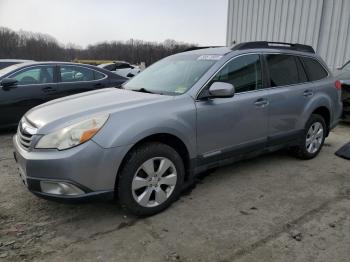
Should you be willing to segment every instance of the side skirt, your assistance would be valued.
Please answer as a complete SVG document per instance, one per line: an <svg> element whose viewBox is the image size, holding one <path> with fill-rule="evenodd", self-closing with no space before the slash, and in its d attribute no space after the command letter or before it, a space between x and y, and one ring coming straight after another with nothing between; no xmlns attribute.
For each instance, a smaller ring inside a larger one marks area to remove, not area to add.
<svg viewBox="0 0 350 262"><path fill-rule="evenodd" d="M185 184L185 187L192 184L195 180L196 175L208 170L215 168L224 166L232 164L239 161L253 158L263 154L269 153L300 144L300 139L304 131L305 130L300 130L296 131L290 132L288 134L272 136L268 138L266 142L260 142L247 145L240 147L236 147L225 150L207 154L202 155L191 161L188 179Z"/></svg>

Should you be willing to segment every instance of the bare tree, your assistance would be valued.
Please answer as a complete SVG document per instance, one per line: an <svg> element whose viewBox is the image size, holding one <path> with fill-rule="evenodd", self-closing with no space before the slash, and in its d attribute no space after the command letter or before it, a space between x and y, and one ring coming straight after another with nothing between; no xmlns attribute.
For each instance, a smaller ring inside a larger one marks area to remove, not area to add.
<svg viewBox="0 0 350 262"><path fill-rule="evenodd" d="M149 65L162 58L189 48L196 45L177 42L174 40L168 39L161 43L131 39L127 41L116 41L104 42L91 45L84 49L74 44L70 43L65 46L58 43L56 39L49 35L24 31L16 32L7 28L0 27L0 58L15 58L30 59L40 61L50 60L63 61L72 61L77 59L96 60L123 60L132 63L137 63L144 62Z"/></svg>

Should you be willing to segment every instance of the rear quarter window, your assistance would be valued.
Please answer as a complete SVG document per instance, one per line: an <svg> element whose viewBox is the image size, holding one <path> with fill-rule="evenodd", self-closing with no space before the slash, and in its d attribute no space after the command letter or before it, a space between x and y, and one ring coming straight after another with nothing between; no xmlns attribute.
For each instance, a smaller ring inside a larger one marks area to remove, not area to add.
<svg viewBox="0 0 350 262"><path fill-rule="evenodd" d="M105 76L104 74L100 72L94 71L94 79L97 80L103 79Z"/></svg>
<svg viewBox="0 0 350 262"><path fill-rule="evenodd" d="M324 68L316 59L305 57L301 57L301 59L304 65L306 72L308 76L309 81L315 81L320 80L327 77L328 75L328 73Z"/></svg>

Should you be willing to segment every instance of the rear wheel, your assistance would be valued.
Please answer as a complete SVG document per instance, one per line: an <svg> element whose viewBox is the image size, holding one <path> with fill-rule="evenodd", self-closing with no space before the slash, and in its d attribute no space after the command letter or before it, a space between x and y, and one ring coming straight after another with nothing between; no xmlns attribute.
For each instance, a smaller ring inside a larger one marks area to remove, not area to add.
<svg viewBox="0 0 350 262"><path fill-rule="evenodd" d="M121 205L132 213L141 216L146 216L155 214L163 210L176 200L180 194L184 176L184 167L182 159L176 151L167 145L159 143L147 143L133 150L128 156L119 176L118 191L119 198Z"/></svg>
<svg viewBox="0 0 350 262"><path fill-rule="evenodd" d="M306 124L305 128L304 133L301 139L300 145L294 149L297 157L304 159L311 159L317 156L323 146L327 131L327 129L324 118L321 116L316 114L312 114L310 118Z"/></svg>

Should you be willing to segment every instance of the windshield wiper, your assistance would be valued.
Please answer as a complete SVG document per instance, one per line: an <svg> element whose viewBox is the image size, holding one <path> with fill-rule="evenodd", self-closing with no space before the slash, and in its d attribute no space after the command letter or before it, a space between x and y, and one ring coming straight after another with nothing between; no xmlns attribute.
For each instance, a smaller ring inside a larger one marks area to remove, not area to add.
<svg viewBox="0 0 350 262"><path fill-rule="evenodd" d="M139 88L141 89L132 89L132 91L140 92L154 94L163 94L161 93L157 93L144 88Z"/></svg>

